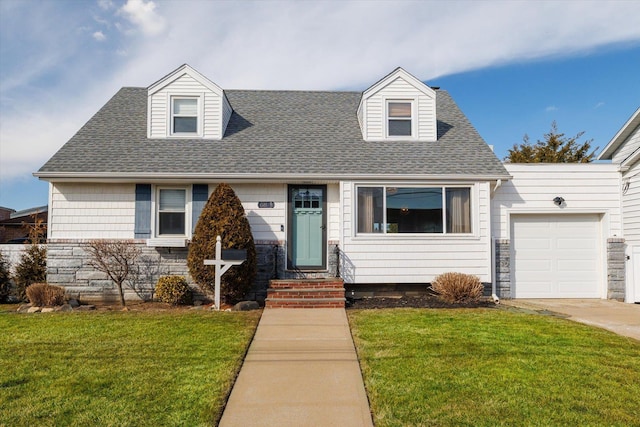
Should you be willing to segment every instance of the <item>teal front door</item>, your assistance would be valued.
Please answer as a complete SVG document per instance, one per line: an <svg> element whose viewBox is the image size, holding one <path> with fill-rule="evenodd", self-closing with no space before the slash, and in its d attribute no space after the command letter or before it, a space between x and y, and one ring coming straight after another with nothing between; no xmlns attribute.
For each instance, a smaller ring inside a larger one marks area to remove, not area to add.
<svg viewBox="0 0 640 427"><path fill-rule="evenodd" d="M316 270L325 268L326 250L326 223L325 212L326 204L325 200L326 186L289 186L290 219L289 236L289 267L296 269Z"/></svg>

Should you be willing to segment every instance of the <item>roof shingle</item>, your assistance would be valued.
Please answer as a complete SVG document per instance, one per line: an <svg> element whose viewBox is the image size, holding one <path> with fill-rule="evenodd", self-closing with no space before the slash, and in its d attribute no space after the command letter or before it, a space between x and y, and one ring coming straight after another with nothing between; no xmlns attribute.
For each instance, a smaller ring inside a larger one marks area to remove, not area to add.
<svg viewBox="0 0 640 427"><path fill-rule="evenodd" d="M326 92L230 90L224 91L234 111L222 140L182 139L147 139L147 89L126 87L122 89L71 138L35 175L46 178L52 174L71 173L75 175L112 173L120 176L130 174L204 174L212 177L232 174L263 175L285 174L290 175L320 174L335 176L364 175L450 176L508 177L507 171L457 106L446 91L437 90L438 142L398 141L364 141L357 120L356 111L362 94L358 92Z"/></svg>

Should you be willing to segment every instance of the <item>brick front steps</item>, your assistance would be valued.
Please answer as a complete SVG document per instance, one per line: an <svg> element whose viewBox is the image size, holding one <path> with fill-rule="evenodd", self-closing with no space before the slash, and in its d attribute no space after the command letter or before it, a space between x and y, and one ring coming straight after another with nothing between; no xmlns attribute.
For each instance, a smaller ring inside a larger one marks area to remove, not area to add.
<svg viewBox="0 0 640 427"><path fill-rule="evenodd" d="M345 293L343 279L284 279L282 280L271 280L267 293L267 297L265 303L266 308L345 308Z"/></svg>

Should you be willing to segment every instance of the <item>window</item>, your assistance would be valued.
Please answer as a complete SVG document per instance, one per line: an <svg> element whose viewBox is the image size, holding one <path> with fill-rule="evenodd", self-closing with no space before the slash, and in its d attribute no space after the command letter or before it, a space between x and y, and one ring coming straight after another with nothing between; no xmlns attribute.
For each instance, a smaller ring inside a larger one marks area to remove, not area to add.
<svg viewBox="0 0 640 427"><path fill-rule="evenodd" d="M387 101L387 117L388 121L387 132L388 136L412 136L412 103L404 101Z"/></svg>
<svg viewBox="0 0 640 427"><path fill-rule="evenodd" d="M158 235L186 235L186 190L182 189L160 189L158 193Z"/></svg>
<svg viewBox="0 0 640 427"><path fill-rule="evenodd" d="M467 187L357 187L357 233L384 233L388 234L403 233L423 233L442 234L471 233L471 189Z"/></svg>
<svg viewBox="0 0 640 427"><path fill-rule="evenodd" d="M197 134L198 130L198 98L178 98L174 97L172 100L172 134Z"/></svg>

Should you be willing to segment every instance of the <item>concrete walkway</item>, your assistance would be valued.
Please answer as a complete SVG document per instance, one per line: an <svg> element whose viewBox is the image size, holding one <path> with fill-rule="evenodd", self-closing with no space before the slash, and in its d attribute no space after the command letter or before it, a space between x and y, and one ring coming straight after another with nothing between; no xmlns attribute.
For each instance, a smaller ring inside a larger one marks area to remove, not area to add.
<svg viewBox="0 0 640 427"><path fill-rule="evenodd" d="M609 330L615 333L640 340L640 304L630 304L612 300L590 299L516 299L514 300L504 300L503 304L537 311L544 310L566 315L569 319L579 322Z"/></svg>
<svg viewBox="0 0 640 427"><path fill-rule="evenodd" d="M371 415L353 342L344 309L265 309L219 425L223 427L238 426L294 426L298 427L311 426L373 426Z"/></svg>

